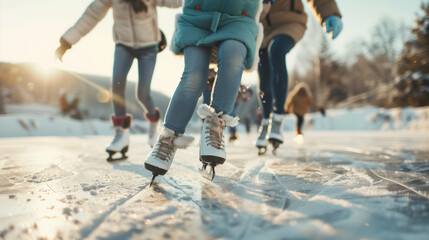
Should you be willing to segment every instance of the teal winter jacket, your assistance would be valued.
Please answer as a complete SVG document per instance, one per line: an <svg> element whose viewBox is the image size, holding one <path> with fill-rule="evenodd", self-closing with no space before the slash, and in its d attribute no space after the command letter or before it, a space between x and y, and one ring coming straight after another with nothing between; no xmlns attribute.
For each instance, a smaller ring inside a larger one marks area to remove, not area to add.
<svg viewBox="0 0 429 240"><path fill-rule="evenodd" d="M252 66L260 44L259 40L257 41L258 36L263 34L260 30L259 17L262 7L262 0L185 0L182 14L178 18L175 32L172 41L172 49L175 54L182 54L184 48L190 46L212 46L219 42L229 39L233 39L242 42L247 48L247 54L245 68L249 70Z"/></svg>

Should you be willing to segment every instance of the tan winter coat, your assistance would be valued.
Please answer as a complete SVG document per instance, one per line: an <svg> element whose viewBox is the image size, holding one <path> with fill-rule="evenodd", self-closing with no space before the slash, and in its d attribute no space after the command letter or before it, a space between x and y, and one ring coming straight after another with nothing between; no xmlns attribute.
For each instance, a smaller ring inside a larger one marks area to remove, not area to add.
<svg viewBox="0 0 429 240"><path fill-rule="evenodd" d="M69 29L62 37L69 43L73 45L79 41L84 36L92 30L98 22L102 20L111 7L113 11L114 24L113 29L113 38L115 43L119 43L132 48L139 48L154 45L161 41L161 36L158 25L156 6L164 6L172 8L177 8L182 6L182 0L143 0L147 7L147 12L143 11L138 13L134 12L132 5L122 0L94 0L87 8L84 13L74 26Z"/></svg>
<svg viewBox="0 0 429 240"><path fill-rule="evenodd" d="M301 40L306 30L307 16L304 10L302 0L276 0L269 9L269 4L264 4L265 9L261 15L260 21L263 25L264 29L264 40L261 46L261 49L267 47L273 38L278 35L288 35L294 39L295 44ZM334 16L342 17L340 13L335 0L307 0L312 7L316 16L321 24L327 17Z"/></svg>
<svg viewBox="0 0 429 240"><path fill-rule="evenodd" d="M308 85L302 82L298 84L294 87L294 88L288 95L285 106L284 107L285 112L295 113L302 116L309 112L310 107L318 111L319 107L314 104L312 94ZM297 93L302 89L307 93L303 96Z"/></svg>

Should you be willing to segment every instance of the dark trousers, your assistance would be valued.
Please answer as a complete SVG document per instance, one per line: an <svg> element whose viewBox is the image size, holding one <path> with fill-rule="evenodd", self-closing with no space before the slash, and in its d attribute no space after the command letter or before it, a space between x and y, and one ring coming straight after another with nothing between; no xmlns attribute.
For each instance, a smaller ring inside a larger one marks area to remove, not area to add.
<svg viewBox="0 0 429 240"><path fill-rule="evenodd" d="M297 127L300 129L302 129L302 126L304 122L304 116L300 115L296 113L293 113L296 115L297 119Z"/></svg>
<svg viewBox="0 0 429 240"><path fill-rule="evenodd" d="M275 37L273 41L268 48L260 49L259 53L260 61L258 66L258 70L260 83L259 89L260 103L262 105L263 109L264 118L269 118L271 112L280 114L284 114L284 106L287 95L288 81L288 76L286 62L286 54L294 47L294 41L290 36L284 35L280 35Z"/></svg>

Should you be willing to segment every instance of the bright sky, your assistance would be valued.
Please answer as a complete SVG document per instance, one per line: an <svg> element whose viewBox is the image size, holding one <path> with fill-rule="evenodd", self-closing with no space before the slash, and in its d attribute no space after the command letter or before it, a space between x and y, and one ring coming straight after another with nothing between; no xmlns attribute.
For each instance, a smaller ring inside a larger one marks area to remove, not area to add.
<svg viewBox="0 0 429 240"><path fill-rule="evenodd" d="M83 73L110 76L112 71L114 44L112 38L112 31L113 21L111 12L86 36L65 54L63 63L55 63L53 54L59 43L60 36L70 27L74 24L92 0L0 0L0 61L15 62L35 62L43 65L52 66ZM386 16L405 23L410 26L414 25L415 16L419 11L421 0L336 0L343 15L344 28L342 33L332 44L338 54L343 56L348 51L349 43L357 39L366 39L373 26ZM180 79L183 69L183 58L174 55L168 50L164 50L158 57L151 88L171 96ZM169 41L173 33L175 15L181 11L179 9L158 8L160 27L165 33ZM306 47L301 44L295 48L287 59L289 70L299 65L296 61L297 57L300 53L300 49ZM244 73L243 84L257 83L257 73ZM129 74L129 80L134 82L137 78L137 69L135 63Z"/></svg>

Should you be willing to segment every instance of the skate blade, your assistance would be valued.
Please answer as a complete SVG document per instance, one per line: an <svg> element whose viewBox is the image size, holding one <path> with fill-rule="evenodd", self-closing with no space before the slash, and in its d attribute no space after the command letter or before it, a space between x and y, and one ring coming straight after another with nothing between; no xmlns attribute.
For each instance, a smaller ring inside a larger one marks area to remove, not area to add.
<svg viewBox="0 0 429 240"><path fill-rule="evenodd" d="M273 148L272 152L274 156L275 155L276 157L277 153L277 150L280 145L281 144L284 142L276 139L269 139L269 142L272 144Z"/></svg>
<svg viewBox="0 0 429 240"><path fill-rule="evenodd" d="M124 157L115 158L109 157L105 160L108 162L112 162L123 161L128 159L128 156L124 156Z"/></svg>
<svg viewBox="0 0 429 240"><path fill-rule="evenodd" d="M277 156L277 149L275 147L272 151L273 155Z"/></svg>
<svg viewBox="0 0 429 240"><path fill-rule="evenodd" d="M159 175L157 174L153 174L153 176L150 183L149 187L151 187L153 185L155 178Z"/></svg>
<svg viewBox="0 0 429 240"><path fill-rule="evenodd" d="M129 157L125 155L126 151L122 150L120 153L123 155L120 157L114 158L113 156L117 153L119 152L115 152L107 150L106 152L110 155L109 156L106 160L106 161L111 162L126 160Z"/></svg>
<svg viewBox="0 0 429 240"><path fill-rule="evenodd" d="M200 168L200 173L202 176L203 177L210 181L212 181L214 178L215 174L215 170L213 165L211 164L203 163L203 165L201 169Z"/></svg>
<svg viewBox="0 0 429 240"><path fill-rule="evenodd" d="M258 147L258 155L261 156L259 155L264 155L266 153L267 149L266 147Z"/></svg>

